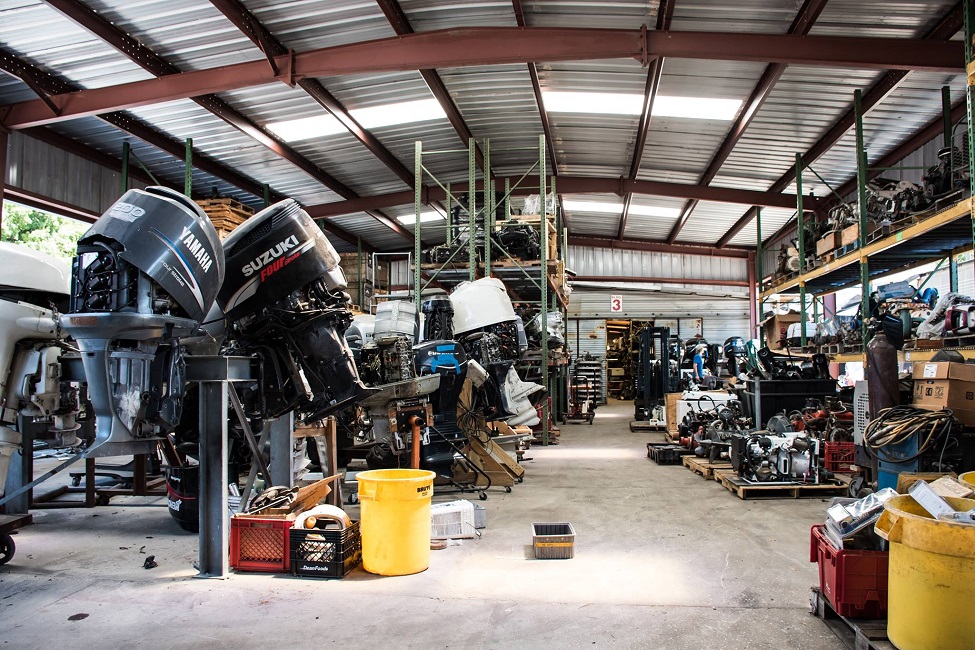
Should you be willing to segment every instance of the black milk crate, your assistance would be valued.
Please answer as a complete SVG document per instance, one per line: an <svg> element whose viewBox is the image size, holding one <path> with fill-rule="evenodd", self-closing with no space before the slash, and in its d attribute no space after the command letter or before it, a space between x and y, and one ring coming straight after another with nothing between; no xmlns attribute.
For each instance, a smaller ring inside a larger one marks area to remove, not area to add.
<svg viewBox="0 0 975 650"><path fill-rule="evenodd" d="M359 522L353 522L351 526L341 529L292 529L290 541L292 574L296 576L326 578L342 578L354 569L361 561L361 539Z"/></svg>
<svg viewBox="0 0 975 650"><path fill-rule="evenodd" d="M653 460L659 465L681 465L683 456L687 453L692 453L679 445L652 443L647 443L647 456Z"/></svg>

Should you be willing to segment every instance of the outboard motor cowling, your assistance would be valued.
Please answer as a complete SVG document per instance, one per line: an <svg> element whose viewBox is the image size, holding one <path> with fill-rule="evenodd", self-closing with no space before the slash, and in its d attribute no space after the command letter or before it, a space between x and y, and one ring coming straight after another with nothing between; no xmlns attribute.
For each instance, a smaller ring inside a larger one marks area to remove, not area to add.
<svg viewBox="0 0 975 650"><path fill-rule="evenodd" d="M210 309L224 278L224 258L216 231L204 213L190 199L164 187L150 187L145 190L129 190L79 239L78 254L73 261L70 312L61 318L61 326L79 345L88 385L88 392L96 417L96 437L87 455L96 456L145 453L155 448L158 439L178 423L182 409L185 364L180 339L194 334Z"/></svg>

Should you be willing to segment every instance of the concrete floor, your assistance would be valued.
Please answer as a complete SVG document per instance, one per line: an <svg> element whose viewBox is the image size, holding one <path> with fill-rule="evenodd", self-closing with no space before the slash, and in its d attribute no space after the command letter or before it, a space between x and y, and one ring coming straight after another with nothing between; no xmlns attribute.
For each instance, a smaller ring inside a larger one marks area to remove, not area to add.
<svg viewBox="0 0 975 650"><path fill-rule="evenodd" d="M482 538L432 553L430 570L410 577L380 578L358 569L344 580L316 580L257 574L236 574L224 581L195 579L196 538L175 526L162 499L117 498L108 507L35 511L35 524L16 534L17 556L0 570L0 625L2 645L19 648L136 647L164 648L293 646L431 648L621 648L826 649L843 647L822 622L808 613L809 588L817 582L816 565L809 563L809 526L824 519L825 499L745 501L680 466L658 466L646 458L645 443L663 436L628 431L632 405L619 403L598 409L595 425L564 425L560 446L531 448L526 478L511 494L493 490L486 502L489 523ZM569 521L577 531L575 559L562 561L531 560L532 521ZM150 571L141 568L146 554L154 554L159 567Z"/></svg>

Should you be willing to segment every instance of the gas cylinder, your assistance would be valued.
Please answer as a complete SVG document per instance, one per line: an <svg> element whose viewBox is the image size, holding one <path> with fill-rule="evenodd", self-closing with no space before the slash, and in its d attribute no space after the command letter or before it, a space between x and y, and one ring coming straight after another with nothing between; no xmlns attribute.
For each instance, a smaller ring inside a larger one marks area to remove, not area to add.
<svg viewBox="0 0 975 650"><path fill-rule="evenodd" d="M869 416L874 419L883 409L900 405L897 351L882 330L877 332L866 346L866 379L868 384Z"/></svg>

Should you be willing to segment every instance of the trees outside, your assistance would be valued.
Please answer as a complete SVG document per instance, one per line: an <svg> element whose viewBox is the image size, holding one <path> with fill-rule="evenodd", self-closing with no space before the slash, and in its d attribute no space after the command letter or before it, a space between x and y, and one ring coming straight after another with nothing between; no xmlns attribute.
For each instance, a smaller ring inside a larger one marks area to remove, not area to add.
<svg viewBox="0 0 975 650"><path fill-rule="evenodd" d="M70 260L74 255L78 239L87 231L89 225L78 221L26 206L3 201L2 232L0 240L24 245L55 257Z"/></svg>

